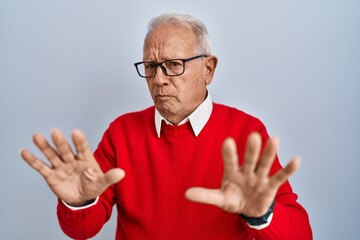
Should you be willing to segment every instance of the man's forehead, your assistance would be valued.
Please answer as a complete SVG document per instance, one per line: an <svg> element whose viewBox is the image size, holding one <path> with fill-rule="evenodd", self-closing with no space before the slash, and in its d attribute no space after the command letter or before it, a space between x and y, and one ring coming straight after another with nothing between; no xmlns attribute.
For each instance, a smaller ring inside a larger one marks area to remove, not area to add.
<svg viewBox="0 0 360 240"><path fill-rule="evenodd" d="M151 32L147 40L147 43L164 43L168 44L172 42L173 41L182 41L186 42L193 43L195 39L195 35L191 29L183 26L169 25L164 25L157 28Z"/></svg>
<svg viewBox="0 0 360 240"><path fill-rule="evenodd" d="M176 28L175 26L171 25L157 28L150 34L144 46L144 58L155 58L159 60L173 58L185 57L189 52L193 52L195 41L195 36L190 28L180 27Z"/></svg>

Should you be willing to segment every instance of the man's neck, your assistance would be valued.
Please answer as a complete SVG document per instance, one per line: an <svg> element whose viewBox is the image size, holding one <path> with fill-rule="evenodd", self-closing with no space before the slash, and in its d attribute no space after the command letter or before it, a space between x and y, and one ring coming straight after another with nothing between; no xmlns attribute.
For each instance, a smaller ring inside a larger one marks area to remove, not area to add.
<svg viewBox="0 0 360 240"><path fill-rule="evenodd" d="M169 115L163 114L161 113L162 116L169 122L173 125L178 125L184 120L188 118L188 117L191 113L181 116L179 115Z"/></svg>

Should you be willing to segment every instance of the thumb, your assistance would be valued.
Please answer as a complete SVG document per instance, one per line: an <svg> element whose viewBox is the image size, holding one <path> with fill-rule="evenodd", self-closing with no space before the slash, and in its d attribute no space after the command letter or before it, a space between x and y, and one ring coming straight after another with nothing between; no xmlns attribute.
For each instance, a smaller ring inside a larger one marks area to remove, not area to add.
<svg viewBox="0 0 360 240"><path fill-rule="evenodd" d="M125 176L125 171L119 168L113 168L104 174L103 179L104 184L108 186L115 184L122 180Z"/></svg>
<svg viewBox="0 0 360 240"><path fill-rule="evenodd" d="M224 205L225 200L221 190L217 189L210 189L198 187L192 187L194 188L190 188L186 191L185 195L188 200L200 203L212 205L222 208Z"/></svg>

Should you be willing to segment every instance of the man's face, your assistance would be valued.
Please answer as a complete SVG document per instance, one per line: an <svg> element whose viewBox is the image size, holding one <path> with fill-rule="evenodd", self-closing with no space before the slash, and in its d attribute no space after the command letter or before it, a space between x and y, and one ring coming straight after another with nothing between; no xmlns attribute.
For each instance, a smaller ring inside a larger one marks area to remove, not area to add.
<svg viewBox="0 0 360 240"><path fill-rule="evenodd" d="M206 98L206 85L210 84L216 64L216 59L206 57L189 61L185 63L185 71L182 75L169 77L164 74L159 66L155 76L151 78L147 78L148 87L156 108L165 118L174 124L178 124L182 120L189 116L201 103ZM194 48L196 40L194 33L190 29L183 27L171 25L163 25L151 33L144 46L144 61L148 61L161 62L170 59L186 59L197 55L200 53L195 53ZM211 69L210 62L215 62L215 66Z"/></svg>

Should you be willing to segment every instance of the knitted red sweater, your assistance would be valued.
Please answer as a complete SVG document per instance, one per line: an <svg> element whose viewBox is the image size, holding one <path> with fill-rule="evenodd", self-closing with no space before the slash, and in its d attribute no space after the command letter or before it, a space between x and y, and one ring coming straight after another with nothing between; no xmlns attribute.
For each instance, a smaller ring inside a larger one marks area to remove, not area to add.
<svg viewBox="0 0 360 240"><path fill-rule="evenodd" d="M95 152L95 156L104 172L118 166L126 171L126 177L119 183L106 190L100 197L99 202L95 205L86 209L73 211L66 207L59 200L58 209L58 218L63 231L69 236L76 239L85 239L94 236L110 217L113 205L116 204L118 212L117 222L116 239L182 239L232 239L287 239L312 239L311 231L306 211L296 202L297 196L293 193L288 181L280 188L277 195L273 218L271 224L263 230L257 230L249 228L243 219L236 214L228 213L216 207L191 202L185 199L184 194L189 187L199 186L219 189L223 172L223 163L221 155L221 145L226 137L233 137L236 141L241 163L247 137L253 131L258 131L262 136L264 143L268 137L265 127L259 120L238 110L218 104L214 104L210 119L196 138L189 123L179 126L170 126L162 123L160 139L156 134L154 119L154 106L140 112L126 114L116 119L108 128ZM277 158L272 168L271 175L281 167Z"/></svg>

